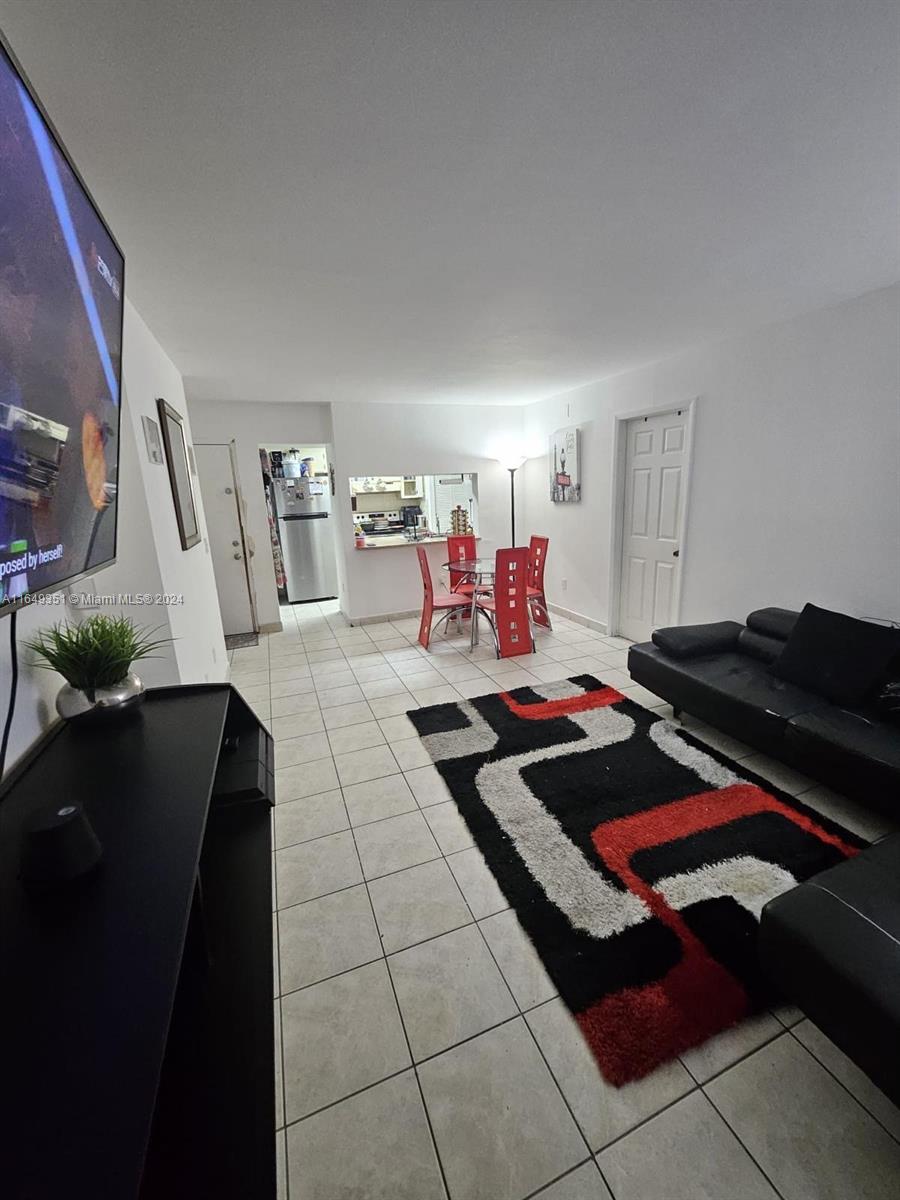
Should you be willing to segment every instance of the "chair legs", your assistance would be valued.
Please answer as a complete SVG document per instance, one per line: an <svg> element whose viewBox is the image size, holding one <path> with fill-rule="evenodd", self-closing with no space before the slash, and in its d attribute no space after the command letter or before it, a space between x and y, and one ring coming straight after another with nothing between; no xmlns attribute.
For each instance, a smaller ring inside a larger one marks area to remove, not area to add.
<svg viewBox="0 0 900 1200"><path fill-rule="evenodd" d="M449 624L450 620L455 618L458 632L462 633L462 616L467 606L462 604L453 608L441 609L441 615L436 624L432 626L434 607L423 608L418 641L425 649L429 649L431 635L444 623Z"/></svg>
<svg viewBox="0 0 900 1200"><path fill-rule="evenodd" d="M432 634L438 630L442 624L446 624L448 629L451 620L455 619L458 633L462 633L462 625L461 621L462 615L465 610L461 608L447 610L431 631Z"/></svg>
<svg viewBox="0 0 900 1200"><path fill-rule="evenodd" d="M495 655L499 660L500 654L500 649L494 621L489 612L476 606L473 618L473 621L477 623L478 617L482 615L487 619L491 632L495 650ZM474 626L473 628L473 647L474 645Z"/></svg>
<svg viewBox="0 0 900 1200"><path fill-rule="evenodd" d="M476 608L475 614L472 620L477 620L478 615L483 615L488 621L491 631L495 650L495 654L498 659L501 657L500 652L500 644L494 619L488 610L480 608ZM531 646L531 653L536 653L536 643L530 620L529 623L529 635Z"/></svg>
<svg viewBox="0 0 900 1200"><path fill-rule="evenodd" d="M546 602L545 595L530 597L529 604L531 610L534 623L552 631L552 624Z"/></svg>

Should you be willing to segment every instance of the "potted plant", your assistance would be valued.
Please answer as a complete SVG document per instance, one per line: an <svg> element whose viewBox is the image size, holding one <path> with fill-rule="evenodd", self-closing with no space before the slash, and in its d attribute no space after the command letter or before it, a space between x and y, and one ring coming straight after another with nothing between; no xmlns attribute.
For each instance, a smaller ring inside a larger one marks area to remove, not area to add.
<svg viewBox="0 0 900 1200"><path fill-rule="evenodd" d="M130 669L133 662L155 656L154 651L172 639L153 639L154 630L139 629L129 618L92 615L78 624L63 623L43 631L25 645L37 655L36 666L58 672L67 681L56 697L56 708L60 716L68 720L132 709L142 701L144 684Z"/></svg>

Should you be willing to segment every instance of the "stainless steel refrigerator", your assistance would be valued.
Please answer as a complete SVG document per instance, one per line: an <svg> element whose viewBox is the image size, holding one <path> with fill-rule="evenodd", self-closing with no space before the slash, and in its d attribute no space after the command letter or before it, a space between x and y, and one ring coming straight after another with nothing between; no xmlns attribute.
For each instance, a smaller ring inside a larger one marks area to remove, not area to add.
<svg viewBox="0 0 900 1200"><path fill-rule="evenodd" d="M309 601L335 597L337 593L337 576L333 535L330 488L328 482L303 477L294 479L272 479L272 485L285 571L288 602Z"/></svg>

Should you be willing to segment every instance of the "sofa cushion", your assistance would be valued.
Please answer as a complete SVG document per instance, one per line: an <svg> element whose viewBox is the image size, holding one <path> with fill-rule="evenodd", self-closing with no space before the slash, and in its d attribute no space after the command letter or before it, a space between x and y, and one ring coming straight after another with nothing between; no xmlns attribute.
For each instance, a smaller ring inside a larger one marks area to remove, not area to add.
<svg viewBox="0 0 900 1200"><path fill-rule="evenodd" d="M829 705L823 708L792 716L785 732L786 745L793 753L816 761L817 775L838 791L849 791L880 807L888 806L896 812L900 799L900 734L894 724L879 718L872 709L860 712Z"/></svg>
<svg viewBox="0 0 900 1200"><path fill-rule="evenodd" d="M734 649L743 626L733 620L713 623L671 627L655 630L652 634L652 641L667 653L678 659L695 657L699 655L714 654Z"/></svg>
<svg viewBox="0 0 900 1200"><path fill-rule="evenodd" d="M726 732L773 752L782 744L787 721L794 715L827 704L821 698L775 677L764 663L737 652L728 652L711 657L676 660L650 642L630 647L627 666L633 678L677 707L705 720Z"/></svg>
<svg viewBox="0 0 900 1200"><path fill-rule="evenodd" d="M891 661L900 648L900 631L807 604L802 611L781 655L772 668L777 677L824 696L837 704L854 705L861 703L872 693L883 679Z"/></svg>
<svg viewBox="0 0 900 1200"><path fill-rule="evenodd" d="M777 638L784 641L789 637L799 616L798 612L775 607L768 607L751 612L748 616L746 623L749 628L767 636Z"/></svg>
<svg viewBox="0 0 900 1200"><path fill-rule="evenodd" d="M774 982L896 1102L900 1102L900 856L900 837L895 835L769 902L763 910L760 932L760 958Z"/></svg>
<svg viewBox="0 0 900 1200"><path fill-rule="evenodd" d="M743 653L767 663L774 662L783 651L785 643L781 640L761 633L751 628L743 628L738 636L738 649Z"/></svg>

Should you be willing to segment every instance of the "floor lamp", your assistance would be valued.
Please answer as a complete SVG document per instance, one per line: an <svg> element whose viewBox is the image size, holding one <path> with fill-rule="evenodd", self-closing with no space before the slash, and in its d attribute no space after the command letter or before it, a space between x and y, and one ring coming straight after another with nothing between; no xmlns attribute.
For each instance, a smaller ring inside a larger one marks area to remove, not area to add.
<svg viewBox="0 0 900 1200"><path fill-rule="evenodd" d="M510 477L510 508L511 530L511 547L516 547L515 532L515 472L526 462L526 457L522 455L510 455L498 460L509 471Z"/></svg>

